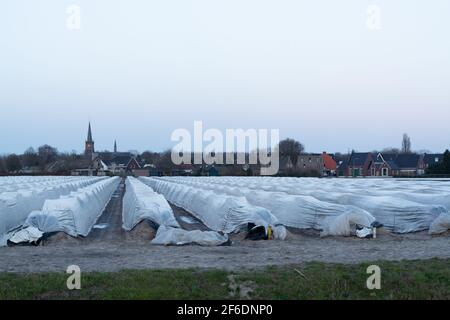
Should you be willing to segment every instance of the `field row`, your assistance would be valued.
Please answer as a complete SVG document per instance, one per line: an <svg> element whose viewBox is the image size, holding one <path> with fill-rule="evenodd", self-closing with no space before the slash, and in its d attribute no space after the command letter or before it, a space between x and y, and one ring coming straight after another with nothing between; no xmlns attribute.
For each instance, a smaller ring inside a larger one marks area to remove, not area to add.
<svg viewBox="0 0 450 320"><path fill-rule="evenodd" d="M253 177L162 177L143 179L159 192L179 202L184 199L177 199L177 192L162 186L169 185L177 185L205 192L214 192L208 197L228 196L242 199L251 205L266 208L282 225L302 229L314 229L321 230L323 235L350 235L355 233L354 225L369 228L376 221L390 231L397 233L406 233L427 230L432 234L442 233L450 227L450 181L441 181L361 179L309 179ZM187 207L197 205L188 203Z"/></svg>
<svg viewBox="0 0 450 320"><path fill-rule="evenodd" d="M92 177L17 177L0 179L0 245L28 242L37 243L46 235L63 232L73 237L87 237L122 182L125 187L121 210L122 228L126 231L131 231L143 221L150 221L157 231L153 244L176 245L194 243L205 245L220 245L229 242L228 235L241 232L246 233L247 238L256 240L263 239L285 240L287 233L286 227L319 230L322 236L346 236L373 237L380 226L393 233L407 233L428 230L430 234L441 234L450 228L450 181L404 180L370 180L274 178L260 177L174 177L128 178L124 182L120 178ZM171 204L183 209L201 222L210 231L184 230L175 216Z"/></svg>

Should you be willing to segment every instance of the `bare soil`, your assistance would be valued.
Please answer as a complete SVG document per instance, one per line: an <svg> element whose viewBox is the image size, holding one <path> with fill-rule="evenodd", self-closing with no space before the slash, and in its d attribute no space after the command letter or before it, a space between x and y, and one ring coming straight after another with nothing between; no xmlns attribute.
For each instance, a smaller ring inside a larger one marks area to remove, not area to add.
<svg viewBox="0 0 450 320"><path fill-rule="evenodd" d="M406 237L386 234L374 239L340 238L323 238L299 232L291 233L286 241L236 241L230 247L204 247L196 246L168 247L151 245L149 241L115 241L67 242L63 245L52 246L0 248L0 272L42 272L59 271L64 272L69 265L79 265L83 271L98 271L113 272L125 269L160 269L183 268L215 268L231 270L239 270L245 268L257 268L275 265L291 265L314 261L351 264L381 260L411 260L435 258L450 258L450 239L449 234L437 237L431 237L424 233L410 235Z"/></svg>

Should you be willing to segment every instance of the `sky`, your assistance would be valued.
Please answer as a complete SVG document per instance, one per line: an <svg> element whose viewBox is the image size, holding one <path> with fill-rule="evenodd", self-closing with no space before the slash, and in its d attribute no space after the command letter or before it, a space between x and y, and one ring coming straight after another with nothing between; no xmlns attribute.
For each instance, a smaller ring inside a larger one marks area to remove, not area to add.
<svg viewBox="0 0 450 320"><path fill-rule="evenodd" d="M450 0L392 0L309 0L131 0L5 0L0 3L0 153L20 153L31 146L35 147L47 143L63 151L83 151L89 120L91 122L97 150L112 149L115 138L120 150L161 151L176 145L170 139L172 131L183 127L193 132L194 121L201 120L206 129L279 129L281 138L291 137L302 142L310 152L346 152L351 149L369 151L386 147L400 147L403 133L410 134L413 149L441 152L450 147ZM68 10L72 4L80 9L80 25L73 24L74 11Z"/></svg>

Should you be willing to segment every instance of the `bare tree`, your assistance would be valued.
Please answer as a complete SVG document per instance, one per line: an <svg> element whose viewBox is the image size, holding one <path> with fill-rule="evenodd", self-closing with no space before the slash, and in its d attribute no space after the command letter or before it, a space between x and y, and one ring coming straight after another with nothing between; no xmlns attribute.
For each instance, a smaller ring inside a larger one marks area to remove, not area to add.
<svg viewBox="0 0 450 320"><path fill-rule="evenodd" d="M389 148L385 148L380 152L386 154L392 154L397 155L402 152L400 151L402 150L397 149L399 148L387 147Z"/></svg>
<svg viewBox="0 0 450 320"><path fill-rule="evenodd" d="M402 144L402 148L401 149L402 153L411 153L411 140L408 134L405 133L403 136Z"/></svg>
<svg viewBox="0 0 450 320"><path fill-rule="evenodd" d="M298 158L304 151L304 146L300 142L293 139L288 138L279 142L279 149L280 157L289 157L291 161L294 166L297 164Z"/></svg>
<svg viewBox="0 0 450 320"><path fill-rule="evenodd" d="M16 173L20 170L22 169L21 161L20 160L19 156L15 154L12 154L8 156L5 161L8 172L12 173Z"/></svg>
<svg viewBox="0 0 450 320"><path fill-rule="evenodd" d="M58 153L57 149L51 146L47 145L43 145L38 148L39 164L42 170L49 164L57 160L58 154Z"/></svg>
<svg viewBox="0 0 450 320"><path fill-rule="evenodd" d="M40 165L39 164L39 157L36 151L31 147L27 149L22 156L23 165L26 167L31 167Z"/></svg>

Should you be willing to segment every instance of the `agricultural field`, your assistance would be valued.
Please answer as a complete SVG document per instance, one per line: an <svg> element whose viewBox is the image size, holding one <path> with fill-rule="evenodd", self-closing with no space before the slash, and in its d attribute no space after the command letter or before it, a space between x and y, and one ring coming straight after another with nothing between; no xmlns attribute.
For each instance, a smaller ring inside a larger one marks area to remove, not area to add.
<svg viewBox="0 0 450 320"><path fill-rule="evenodd" d="M312 179L252 177L152 177L148 178L66 177L0 177L0 272L15 274L36 274L49 275L64 272L69 265L77 265L85 272L117 273L126 270L178 270L175 274L184 274L182 270L222 270L228 274L239 272L238 277L249 277L245 270L259 270L262 276L267 267L286 272L309 267L311 263L336 264L344 266L365 264L375 261L414 261L440 258L446 265L450 256L450 180ZM18 277L4 275L3 278L21 282ZM261 292L260 297L272 297Z"/></svg>

